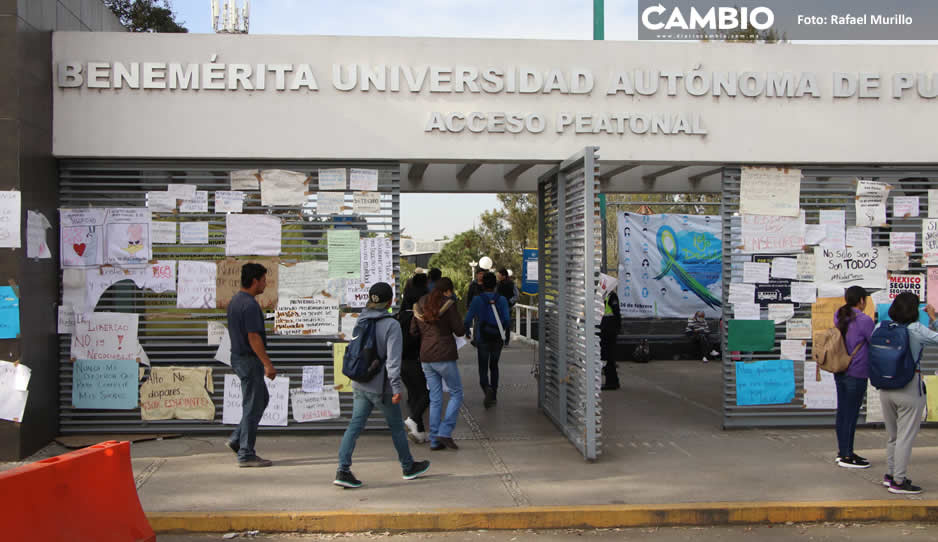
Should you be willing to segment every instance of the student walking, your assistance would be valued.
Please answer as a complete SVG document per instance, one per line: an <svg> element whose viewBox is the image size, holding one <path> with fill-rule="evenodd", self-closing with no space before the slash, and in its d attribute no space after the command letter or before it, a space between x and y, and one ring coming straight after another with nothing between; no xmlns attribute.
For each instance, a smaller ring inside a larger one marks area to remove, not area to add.
<svg viewBox="0 0 938 542"><path fill-rule="evenodd" d="M870 467L869 461L854 452L854 442L857 422L861 406L866 394L869 371L869 342L874 326L872 319L864 313L867 301L867 291L859 286L852 286L845 291L845 304L839 308L834 317L834 326L839 330L848 353L853 353L846 371L834 374L837 397L836 430L838 445L837 463L840 467L864 469Z"/></svg>
<svg viewBox="0 0 938 542"><path fill-rule="evenodd" d="M430 397L430 410L429 417L431 450L437 451L445 448L459 449L451 436L458 419L459 409L463 399L463 390L457 363L458 355L454 335L460 337L465 335L465 329L454 299L454 287L450 278L444 277L437 281L435 288L431 292L420 299L414 307L414 317L411 324L410 334L421 335L420 352L420 360L429 387ZM449 399L445 414L441 420L444 381L449 389Z"/></svg>
<svg viewBox="0 0 938 542"><path fill-rule="evenodd" d="M883 484L891 493L902 494L916 494L922 492L922 488L913 484L909 476L912 444L920 428L922 412L926 402L925 391L919 364L924 347L938 345L938 333L936 333L936 311L931 305L926 306L929 322L928 328L919 322L919 299L917 295L906 292L898 295L889 309L888 314L892 321L906 326L909 342L909 351L916 361L915 374L909 383L900 389L880 389L880 399L887 437L886 452L887 471L883 479Z"/></svg>
<svg viewBox="0 0 938 542"><path fill-rule="evenodd" d="M363 484L351 472L352 458L357 440L374 408L380 408L391 431L392 440L400 461L404 480L412 480L427 472L430 466L430 461L414 461L409 449L400 407L402 385L400 373L401 369L402 336L399 324L389 317L387 312L393 297L393 290L388 283L378 282L371 287L366 308L359 317L359 324L364 320L374 320L374 333L377 358L385 362L376 375L367 382L352 381L354 397L352 417L342 439L339 451L339 464L333 484L346 488L357 488Z"/></svg>
<svg viewBox="0 0 938 542"><path fill-rule="evenodd" d="M242 395L242 418L226 443L229 448L238 455L238 467L270 467L272 462L257 456L254 449L260 420L269 402L269 395L264 378L274 379L277 373L266 351L267 342L263 311L255 298L265 292L267 269L260 264L250 263L241 266L241 290L232 297L227 310L228 331L231 344L231 367L240 380Z"/></svg>
<svg viewBox="0 0 938 542"><path fill-rule="evenodd" d="M478 319L478 336L474 337L478 352L478 365L480 385L485 395L483 404L486 409L496 404L499 379L499 370L498 365L506 332L510 325L510 314L507 299L495 292L497 281L495 274L488 272L483 275L483 292L474 298L464 320L464 327L469 328L474 319Z"/></svg>
<svg viewBox="0 0 938 542"><path fill-rule="evenodd" d="M429 406L429 393L427 387L427 382L419 358L420 345L421 339L419 335L415 336L410 333L411 322L413 318L413 307L417 301L429 292L427 286L428 278L426 274L418 273L413 276L404 292L401 308L398 316L403 335L402 372L402 380L407 389L408 397L407 401L410 415L404 422L411 440L419 444L427 441L427 434L423 419L424 414Z"/></svg>

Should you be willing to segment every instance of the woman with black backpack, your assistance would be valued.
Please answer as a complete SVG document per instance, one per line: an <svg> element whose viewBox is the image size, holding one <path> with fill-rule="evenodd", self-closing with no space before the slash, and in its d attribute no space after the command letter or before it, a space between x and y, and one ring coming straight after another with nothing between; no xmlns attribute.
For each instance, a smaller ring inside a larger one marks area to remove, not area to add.
<svg viewBox="0 0 938 542"><path fill-rule="evenodd" d="M834 374L837 397L836 430L838 445L837 463L839 467L861 469L870 468L869 461L854 453L854 440L860 408L866 395L869 375L869 340L874 328L873 320L863 312L866 307L868 293L861 286L852 286L845 291L845 304L839 308L834 317L834 325L839 331L845 343L846 351L852 354L848 367L842 372Z"/></svg>

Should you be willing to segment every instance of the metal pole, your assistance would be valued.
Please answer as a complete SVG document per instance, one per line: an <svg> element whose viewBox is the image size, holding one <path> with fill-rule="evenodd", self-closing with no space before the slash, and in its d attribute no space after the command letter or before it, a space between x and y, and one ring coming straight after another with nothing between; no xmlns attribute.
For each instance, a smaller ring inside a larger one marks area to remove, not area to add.
<svg viewBox="0 0 938 542"><path fill-rule="evenodd" d="M607 234L606 223L606 199L605 194L599 194L600 208L601 230L601 254L602 256L600 269L602 273L608 273L607 258L607 242L606 238ZM593 5L593 40L604 41L604 0L594 0Z"/></svg>
<svg viewBox="0 0 938 542"><path fill-rule="evenodd" d="M593 40L604 40L604 0L594 0L593 11Z"/></svg>

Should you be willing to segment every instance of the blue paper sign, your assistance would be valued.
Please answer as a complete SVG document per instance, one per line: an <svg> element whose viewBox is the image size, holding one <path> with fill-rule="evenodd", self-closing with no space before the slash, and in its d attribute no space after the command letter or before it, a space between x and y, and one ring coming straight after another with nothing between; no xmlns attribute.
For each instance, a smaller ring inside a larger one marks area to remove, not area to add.
<svg viewBox="0 0 938 542"><path fill-rule="evenodd" d="M742 406L784 404L791 403L795 395L795 387L794 364L792 360L772 360L746 363L742 362L736 362L736 383L737 405Z"/></svg>
<svg viewBox="0 0 938 542"><path fill-rule="evenodd" d="M9 286L2 286L0 289L0 339L17 338L20 332L19 300L13 288Z"/></svg>
<svg viewBox="0 0 938 542"><path fill-rule="evenodd" d="M892 319L888 316L888 311L892 304L877 304L877 322L881 322ZM926 304L922 303L919 307L919 322L926 327L930 325L930 320L926 311L925 310Z"/></svg>
<svg viewBox="0 0 938 542"><path fill-rule="evenodd" d="M536 295L538 292L539 281L538 272L538 249L523 249L522 287L520 292L531 295Z"/></svg>
<svg viewBox="0 0 938 542"><path fill-rule="evenodd" d="M138 406L138 363L133 360L79 360L73 363L73 381L72 402L75 407L81 409L107 409L132 410Z"/></svg>

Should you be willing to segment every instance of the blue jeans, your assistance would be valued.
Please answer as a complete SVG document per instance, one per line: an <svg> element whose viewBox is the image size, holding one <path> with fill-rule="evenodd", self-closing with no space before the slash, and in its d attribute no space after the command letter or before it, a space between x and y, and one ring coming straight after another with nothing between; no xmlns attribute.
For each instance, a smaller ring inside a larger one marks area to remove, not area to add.
<svg viewBox="0 0 938 542"><path fill-rule="evenodd" d="M493 391L497 392L499 377L499 370L498 365L503 345L501 342L488 342L481 339L477 344L478 362L479 380L482 390L485 391L487 387L491 387Z"/></svg>
<svg viewBox="0 0 938 542"><path fill-rule="evenodd" d="M861 405L866 394L867 386L867 379L849 376L845 373L836 373L834 377L836 386L837 398L836 429L838 444L838 454L841 458L853 455L853 450L856 427Z"/></svg>
<svg viewBox="0 0 938 542"><path fill-rule="evenodd" d="M460 375L456 361L443 361L445 362L421 363L428 384L430 395L430 410L429 419L431 444L437 444L437 437L451 437L458 418L459 410L463 400L463 393ZM446 410L445 417L441 420L443 395L442 384L444 380L448 387L450 395Z"/></svg>
<svg viewBox="0 0 938 542"><path fill-rule="evenodd" d="M264 370L262 362L254 355L243 355L231 354L231 367L240 379L242 395L242 417L239 425L232 434L229 440L239 444L238 461L244 461L254 459L256 455L254 448L260 421L269 401L269 395L264 378Z"/></svg>
<svg viewBox="0 0 938 542"><path fill-rule="evenodd" d="M357 440L363 429L374 407L380 408L391 430L392 440L398 454L399 460L404 471L410 469L414 462L410 452L401 412L400 406L392 403L390 397L385 395L354 389L353 411L351 420L344 434L339 451L339 471L349 472L352 464L352 457Z"/></svg>

